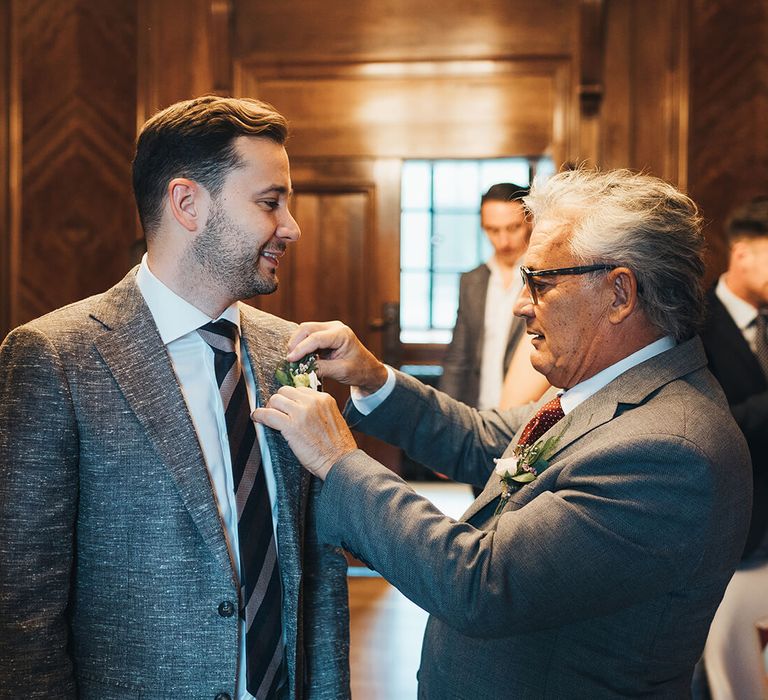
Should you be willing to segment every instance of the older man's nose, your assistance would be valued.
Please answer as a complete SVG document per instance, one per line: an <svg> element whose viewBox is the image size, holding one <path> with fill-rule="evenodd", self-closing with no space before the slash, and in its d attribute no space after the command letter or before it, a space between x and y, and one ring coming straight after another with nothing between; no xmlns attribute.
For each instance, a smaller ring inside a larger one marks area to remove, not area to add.
<svg viewBox="0 0 768 700"><path fill-rule="evenodd" d="M524 286L518 296L513 307L513 314L519 317L533 317L534 313L534 306L527 288Z"/></svg>

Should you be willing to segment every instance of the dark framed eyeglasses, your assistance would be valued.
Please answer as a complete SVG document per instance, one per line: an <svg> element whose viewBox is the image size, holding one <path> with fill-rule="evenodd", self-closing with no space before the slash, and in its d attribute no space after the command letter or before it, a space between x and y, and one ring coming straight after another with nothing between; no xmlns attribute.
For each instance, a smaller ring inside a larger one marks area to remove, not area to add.
<svg viewBox="0 0 768 700"><path fill-rule="evenodd" d="M620 265L612 264L594 264L590 265L538 270L532 270L528 267L522 266L520 268L521 275L525 286L530 296L532 304L537 305L538 303L537 292L532 278L539 277L565 275L579 275L591 272L615 270Z"/></svg>

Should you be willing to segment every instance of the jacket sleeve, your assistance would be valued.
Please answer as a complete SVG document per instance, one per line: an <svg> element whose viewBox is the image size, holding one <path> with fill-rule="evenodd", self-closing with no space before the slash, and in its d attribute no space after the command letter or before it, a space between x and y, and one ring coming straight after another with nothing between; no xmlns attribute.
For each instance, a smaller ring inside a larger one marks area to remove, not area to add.
<svg viewBox="0 0 768 700"><path fill-rule="evenodd" d="M684 585L701 559L705 531L701 526L702 513L709 512L715 493L707 460L680 437L650 436L632 449L617 448L612 455L590 454L573 469L562 488L544 489L521 509L504 511L484 529L445 516L398 477L359 450L343 458L331 470L322 490L320 506L320 536L326 541L338 543L361 556L412 601L464 635L488 639L508 636L512 632L534 631L610 614ZM618 479L610 471L620 463L622 474ZM722 577L723 586L732 572Z"/></svg>
<svg viewBox="0 0 768 700"><path fill-rule="evenodd" d="M78 431L68 384L58 352L44 335L27 325L11 333L0 347L0 563L0 677L5 691L14 691L26 697L75 698L72 662L67 653L69 632L67 612L73 556L78 480Z"/></svg>
<svg viewBox="0 0 768 700"><path fill-rule="evenodd" d="M321 482L313 477L310 487L307 511L307 526L305 542L305 566L303 614L306 696L308 700L344 700L350 698L349 653L349 619L347 585L347 562L340 548L320 543L317 538L316 507Z"/></svg>
<svg viewBox="0 0 768 700"><path fill-rule="evenodd" d="M350 427L401 448L413 459L455 480L480 486L486 483L494 466L494 458L501 457L510 444L516 431L530 417L532 404L501 411L493 410L479 411L436 390L401 372L396 372L396 383L392 392L383 403L367 416L360 414L349 400L344 415Z"/></svg>
<svg viewBox="0 0 768 700"><path fill-rule="evenodd" d="M460 279L459 305L458 306L456 323L453 332L451 341L446 351L443 362L443 373L440 379L439 388L444 392L458 400L467 401L467 389L468 373L473 370L474 360L472 337L469 320L467 275L463 274Z"/></svg>

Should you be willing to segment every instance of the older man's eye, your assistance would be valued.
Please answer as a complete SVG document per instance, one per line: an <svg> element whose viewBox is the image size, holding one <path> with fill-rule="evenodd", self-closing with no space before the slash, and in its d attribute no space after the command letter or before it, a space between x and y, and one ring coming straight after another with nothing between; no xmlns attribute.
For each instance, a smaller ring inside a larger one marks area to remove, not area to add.
<svg viewBox="0 0 768 700"><path fill-rule="evenodd" d="M269 210L275 210L279 205L279 200L261 200L259 203Z"/></svg>

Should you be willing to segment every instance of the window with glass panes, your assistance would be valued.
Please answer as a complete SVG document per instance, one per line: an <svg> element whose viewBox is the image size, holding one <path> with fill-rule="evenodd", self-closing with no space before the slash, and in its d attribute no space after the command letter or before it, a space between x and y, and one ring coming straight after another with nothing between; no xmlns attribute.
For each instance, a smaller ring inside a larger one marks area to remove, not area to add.
<svg viewBox="0 0 768 700"><path fill-rule="evenodd" d="M554 168L551 159L512 158L477 160L410 160L403 163L401 186L400 285L401 343L449 343L456 318L460 274L475 267L489 258L493 251L480 225L480 197L492 185L499 182L509 182L524 186L529 184L534 176L551 174Z"/></svg>

